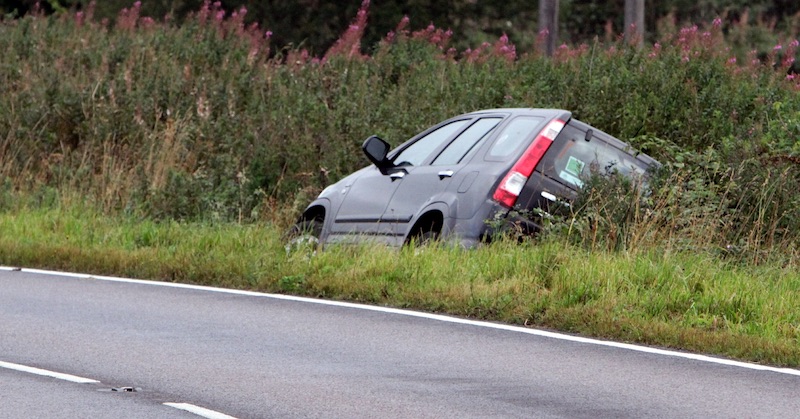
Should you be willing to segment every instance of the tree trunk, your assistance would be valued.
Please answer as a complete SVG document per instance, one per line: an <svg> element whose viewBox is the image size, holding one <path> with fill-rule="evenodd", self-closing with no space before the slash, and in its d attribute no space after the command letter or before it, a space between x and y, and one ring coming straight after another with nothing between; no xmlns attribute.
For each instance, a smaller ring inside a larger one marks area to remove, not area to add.
<svg viewBox="0 0 800 419"><path fill-rule="evenodd" d="M642 45L644 39L645 29L644 16L645 0L625 0L625 39L640 46Z"/></svg>
<svg viewBox="0 0 800 419"><path fill-rule="evenodd" d="M543 43L544 50L547 56L552 56L555 50L558 36L558 20L559 0L539 0L539 28L540 36L544 42Z"/></svg>

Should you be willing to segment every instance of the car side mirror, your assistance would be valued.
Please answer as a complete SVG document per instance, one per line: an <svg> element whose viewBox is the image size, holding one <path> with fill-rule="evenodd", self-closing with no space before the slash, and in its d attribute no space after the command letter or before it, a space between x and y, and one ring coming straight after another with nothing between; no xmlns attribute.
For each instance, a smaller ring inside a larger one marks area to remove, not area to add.
<svg viewBox="0 0 800 419"><path fill-rule="evenodd" d="M369 160L383 173L392 166L387 157L390 147L385 141L378 137L373 135L366 139L362 145L362 149Z"/></svg>

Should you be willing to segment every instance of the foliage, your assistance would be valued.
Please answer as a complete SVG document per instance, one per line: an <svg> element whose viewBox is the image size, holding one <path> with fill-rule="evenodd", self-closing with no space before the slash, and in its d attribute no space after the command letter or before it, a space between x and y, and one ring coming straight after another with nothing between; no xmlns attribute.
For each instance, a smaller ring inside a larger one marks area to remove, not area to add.
<svg viewBox="0 0 800 419"><path fill-rule="evenodd" d="M537 42L537 2L524 0L487 1L449 0L374 0L363 46L367 52L405 16L412 17L417 27L425 27L430 24L451 30L455 34L454 45L462 49L495 39L506 33L514 43L524 49L530 49ZM307 49L318 56L333 45L339 34L344 32L361 4L361 0L300 0L186 0L150 1L146 0L138 5L143 16L180 23L190 17L205 4L218 3L229 15L245 12L246 25L256 24L274 33L274 41L279 45ZM796 37L800 28L800 4L791 0L708 0L700 2L687 0L662 0L645 3L645 24L648 40L655 41L664 26L679 26L712 21L716 18L723 18L725 31L759 44L760 51L766 51L774 41L770 33L775 29ZM561 0L559 8L560 35L563 41L571 43L591 42L595 38L612 41L623 31L624 0L601 1L595 0ZM134 2L130 0L51 0L0 0L0 15L23 16L29 13L64 13L70 10L92 10L98 21L113 22L124 8L130 10Z"/></svg>
<svg viewBox="0 0 800 419"><path fill-rule="evenodd" d="M665 181L654 181L651 202L632 219L615 215L619 208L592 215L592 223L578 233L609 241L611 248L624 248L637 241L625 237L651 225L659 227L643 237L666 237L670 246L730 249L757 262L773 248L795 253L800 223L797 201L800 117L800 81L792 70L799 42L785 39L761 56L751 51L738 55L722 21L665 31L657 43L641 50L619 40L560 47L554 57L544 57L537 48L522 52L505 36L464 51L451 47L453 33L433 26L413 32L406 18L365 56L362 43L369 9L366 1L343 36L322 56L300 49L277 48L271 33L245 23L246 10L229 13L216 4L206 3L179 26L143 17L138 3L120 15L112 28L96 21L89 11L48 16L32 15L0 24L0 48L6 52L0 74L0 177L6 189L29 191L77 191L108 213L117 211L157 219L232 221L275 220L286 222L325 185L366 164L358 148L362 139L376 133L397 144L435 121L460 112L504 106L556 107L574 110L574 115L623 139L665 163ZM599 196L621 196L615 192L594 195L577 208L604 208ZM608 231L597 230L606 218Z"/></svg>

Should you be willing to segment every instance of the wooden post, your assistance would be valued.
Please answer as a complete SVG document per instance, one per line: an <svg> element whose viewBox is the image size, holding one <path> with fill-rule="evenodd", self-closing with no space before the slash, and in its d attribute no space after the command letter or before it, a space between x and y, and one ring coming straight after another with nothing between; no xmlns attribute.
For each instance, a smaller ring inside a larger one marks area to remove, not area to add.
<svg viewBox="0 0 800 419"><path fill-rule="evenodd" d="M645 0L625 0L625 17L624 21L625 27L624 31L625 39L629 42L634 42L638 45L641 46L644 40L645 28L644 16Z"/></svg>
<svg viewBox="0 0 800 419"><path fill-rule="evenodd" d="M558 20L559 0L539 0L539 30L543 37L545 54L548 56L552 56L555 50L558 37Z"/></svg>

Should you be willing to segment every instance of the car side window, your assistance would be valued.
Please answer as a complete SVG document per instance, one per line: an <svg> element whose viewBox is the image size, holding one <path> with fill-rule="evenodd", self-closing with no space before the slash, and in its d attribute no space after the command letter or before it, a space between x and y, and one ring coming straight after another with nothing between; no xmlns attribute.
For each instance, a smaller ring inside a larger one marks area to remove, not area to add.
<svg viewBox="0 0 800 419"><path fill-rule="evenodd" d="M626 176L630 176L635 173L643 174L645 170L636 162L634 157L614 147L602 140L601 133L595 133L589 141L585 140L587 133L567 124L543 158L543 172L547 175L578 188L583 187L583 181L593 174L608 175L616 172Z"/></svg>
<svg viewBox="0 0 800 419"><path fill-rule="evenodd" d="M522 143L532 140L534 135L534 131L541 123L545 119L542 117L525 116L513 119L503 130L497 138L491 148L487 157L491 160L499 160L508 157L519 148Z"/></svg>
<svg viewBox="0 0 800 419"><path fill-rule="evenodd" d="M440 127L419 139L404 149L392 159L396 166L419 166L426 158L466 125L470 120L462 120L454 121Z"/></svg>
<svg viewBox="0 0 800 419"><path fill-rule="evenodd" d="M475 122L448 145L433 161L431 165L452 165L460 163L471 151L478 148L478 144L483 142L487 138L489 133L503 118L482 118Z"/></svg>

